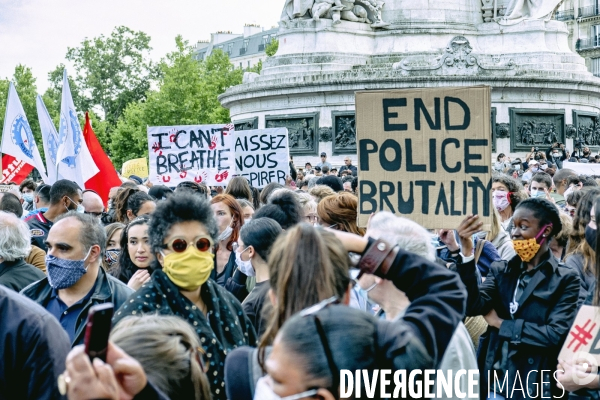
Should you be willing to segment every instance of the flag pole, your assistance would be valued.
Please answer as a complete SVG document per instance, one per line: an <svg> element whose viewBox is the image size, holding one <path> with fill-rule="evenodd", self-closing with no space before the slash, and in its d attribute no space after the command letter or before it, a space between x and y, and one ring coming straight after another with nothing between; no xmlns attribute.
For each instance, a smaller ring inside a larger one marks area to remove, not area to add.
<svg viewBox="0 0 600 400"><path fill-rule="evenodd" d="M8 114L9 106L8 100L10 99L10 89L12 84L13 86L13 81L10 81L9 85L9 89L7 95L7 99L5 113L3 129L2 135L3 139L5 134L4 130L4 126L6 126ZM0 183L3 183L4 179L2 161L3 154L0 150L0 175L2 176L0 180Z"/></svg>

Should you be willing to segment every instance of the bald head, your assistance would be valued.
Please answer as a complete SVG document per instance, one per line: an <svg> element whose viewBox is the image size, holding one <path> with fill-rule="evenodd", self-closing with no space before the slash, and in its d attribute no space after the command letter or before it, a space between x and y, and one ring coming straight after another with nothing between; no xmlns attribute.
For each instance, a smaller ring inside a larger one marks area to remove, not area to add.
<svg viewBox="0 0 600 400"><path fill-rule="evenodd" d="M104 211L104 207L103 202L100 196L95 193L90 191L86 191L83 195L83 200L82 204L84 207L86 213L100 214Z"/></svg>

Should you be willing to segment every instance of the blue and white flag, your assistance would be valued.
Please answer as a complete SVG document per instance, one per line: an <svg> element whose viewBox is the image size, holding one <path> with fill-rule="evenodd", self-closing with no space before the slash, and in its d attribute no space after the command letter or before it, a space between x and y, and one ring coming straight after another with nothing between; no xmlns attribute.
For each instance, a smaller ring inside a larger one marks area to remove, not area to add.
<svg viewBox="0 0 600 400"><path fill-rule="evenodd" d="M61 161L58 164L57 173L60 177L74 181L83 189L86 181L98 173L99 169L94 162L84 139L71 94L70 87L68 82L66 68L64 71L59 129L58 136L58 147L56 159Z"/></svg>
<svg viewBox="0 0 600 400"><path fill-rule="evenodd" d="M58 134L40 94L38 95L36 101L37 111L42 135L48 178L48 180L44 182L48 184L54 184L59 179L56 174L57 172L56 168L58 145Z"/></svg>
<svg viewBox="0 0 600 400"><path fill-rule="evenodd" d="M10 82L2 138L1 149L2 153L9 155L22 162L36 168L45 182L46 178L46 170L42 160L31 129L13 82Z"/></svg>

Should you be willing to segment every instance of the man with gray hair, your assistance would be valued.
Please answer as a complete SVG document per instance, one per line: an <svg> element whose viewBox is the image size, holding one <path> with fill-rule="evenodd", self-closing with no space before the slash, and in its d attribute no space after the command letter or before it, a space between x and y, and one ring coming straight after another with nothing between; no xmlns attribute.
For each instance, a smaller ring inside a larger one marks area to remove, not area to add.
<svg viewBox="0 0 600 400"><path fill-rule="evenodd" d="M400 248L414 253L430 261L436 261L436 253L429 232L423 227L411 220L397 216L387 211L375 213L369 222L366 235L375 239L382 238L393 244L397 244ZM404 293L396 288L393 282L370 274L363 274L358 283L359 291L371 301L377 303L381 307L380 314L387 320L396 321L400 319L410 304L409 300ZM456 329L438 368L440 371L478 369L474 347L465 325L461 321ZM468 388L466 376L461 382L460 389L466 393ZM432 393L438 393L435 386ZM449 399L443 396L438 398Z"/></svg>
<svg viewBox="0 0 600 400"><path fill-rule="evenodd" d="M69 336L73 346L83 343L85 326L89 308L94 305L111 301L117 310L133 291L124 284L104 271L101 265L106 243L106 235L104 229L93 216L71 211L57 218L49 232L45 244L48 249L46 260L48 277L25 288L21 293L39 304L56 317Z"/></svg>
<svg viewBox="0 0 600 400"><path fill-rule="evenodd" d="M45 274L37 268L25 262L25 258L29 255L31 248L30 241L31 237L28 225L13 214L8 212L0 211L0 284L12 289L18 292L28 285L45 278Z"/></svg>

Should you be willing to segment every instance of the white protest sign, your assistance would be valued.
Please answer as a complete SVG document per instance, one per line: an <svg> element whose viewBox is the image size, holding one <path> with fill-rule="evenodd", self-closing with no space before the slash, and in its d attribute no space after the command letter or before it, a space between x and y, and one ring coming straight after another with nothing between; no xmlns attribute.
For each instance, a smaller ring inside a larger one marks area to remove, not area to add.
<svg viewBox="0 0 600 400"><path fill-rule="evenodd" d="M276 182L284 185L286 177L289 173L289 159L288 132L287 128L272 128L268 129L235 131L235 153L236 175L245 177L253 187L262 188L272 182Z"/></svg>
<svg viewBox="0 0 600 400"><path fill-rule="evenodd" d="M570 169L574 171L580 175L593 175L600 176L600 164L594 163L585 163L569 162L565 161L563 164L563 169Z"/></svg>
<svg viewBox="0 0 600 400"><path fill-rule="evenodd" d="M193 181L211 186L226 186L233 175L235 166L234 159L233 142L234 124L214 124L216 125L191 125L183 126L147 127L149 152L149 180L154 184L173 186L185 181Z"/></svg>

